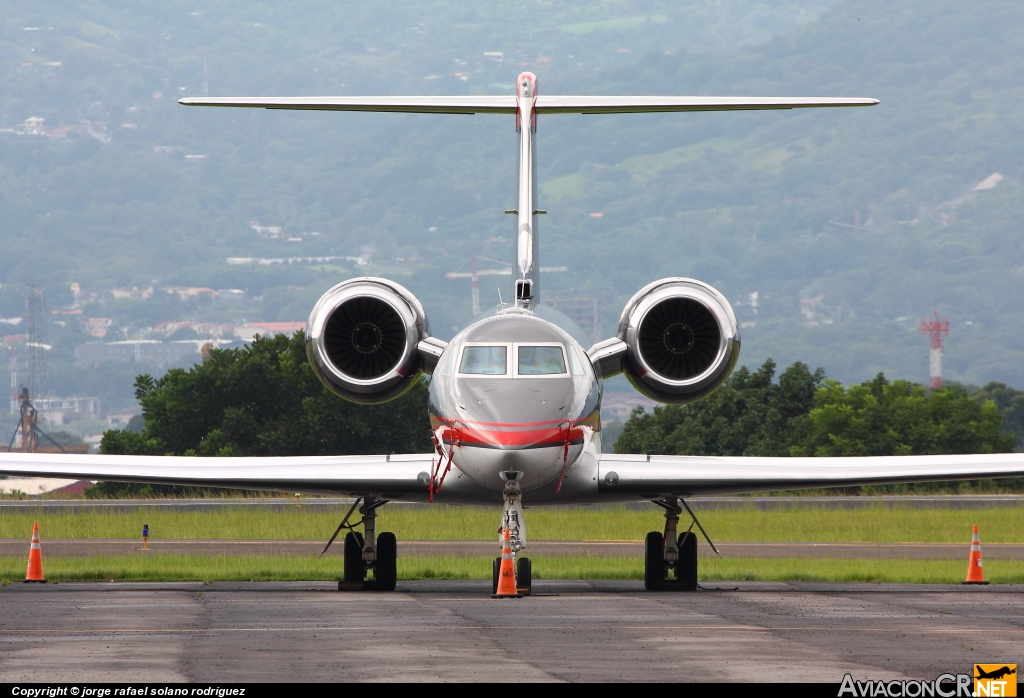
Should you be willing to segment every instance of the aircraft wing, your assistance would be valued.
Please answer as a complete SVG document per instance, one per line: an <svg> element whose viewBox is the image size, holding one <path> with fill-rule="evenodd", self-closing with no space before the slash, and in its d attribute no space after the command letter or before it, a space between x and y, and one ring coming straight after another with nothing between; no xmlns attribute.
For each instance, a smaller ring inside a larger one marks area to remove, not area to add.
<svg viewBox="0 0 1024 698"><path fill-rule="evenodd" d="M425 113L457 114L498 113L514 114L517 110L517 98L513 95L495 96L366 96L272 97L219 97L185 98L178 100L181 105L192 106L245 107L273 109L345 111Z"/></svg>
<svg viewBox="0 0 1024 698"><path fill-rule="evenodd" d="M873 106L879 100L867 98L763 97L639 96L562 96L541 94L536 99L537 114L572 113L592 114L785 109L819 107ZM352 96L286 97L219 97L181 98L178 103L188 106L246 107L274 109L422 113L467 114L484 113L517 113L517 98L513 95L495 96Z"/></svg>
<svg viewBox="0 0 1024 698"><path fill-rule="evenodd" d="M904 456L794 458L682 456L607 454L599 458L598 493L639 495L645 498L660 495L688 496L699 494L739 493L814 488L1011 477L1024 477L1024 453L999 454Z"/></svg>
<svg viewBox="0 0 1024 698"><path fill-rule="evenodd" d="M537 114L558 113L607 114L616 113L712 111L788 109L796 108L870 106L878 104L879 100L868 98L765 97L639 96L547 96L542 94L537 96L536 107Z"/></svg>
<svg viewBox="0 0 1024 698"><path fill-rule="evenodd" d="M418 454L378 456L232 457L203 457L0 453L0 475L101 480L200 487L279 491L315 494L371 494L396 497L408 494L426 494L434 454Z"/></svg>

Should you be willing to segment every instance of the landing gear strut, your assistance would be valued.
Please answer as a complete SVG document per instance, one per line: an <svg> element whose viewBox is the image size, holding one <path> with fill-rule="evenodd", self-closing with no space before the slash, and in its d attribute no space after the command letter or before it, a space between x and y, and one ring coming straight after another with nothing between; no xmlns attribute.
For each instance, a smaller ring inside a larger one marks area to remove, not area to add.
<svg viewBox="0 0 1024 698"><path fill-rule="evenodd" d="M697 589L697 547L696 534L692 531L694 524L699 528L714 550L718 552L684 500L679 500L675 496L652 502L665 510L665 533L654 531L647 534L645 541L645 589L652 591L659 590L693 591ZM677 536L678 519L683 510L678 503L684 506L693 520L688 530ZM669 578L669 571L674 572L674 578Z"/></svg>
<svg viewBox="0 0 1024 698"><path fill-rule="evenodd" d="M338 586L339 590L363 590L394 591L397 583L397 540L392 532L383 532L377 535L375 529L377 509L386 504L387 500L365 497L356 500L320 555L328 549L343 528L348 529L344 541L344 576ZM352 524L347 523L357 506L362 519ZM374 580L366 580L367 570L373 570ZM360 523L364 525L364 534L353 529Z"/></svg>
<svg viewBox="0 0 1024 698"><path fill-rule="evenodd" d="M500 547L504 547L504 530L509 530L512 553L514 557L525 547L526 538L525 525L521 501L521 489L518 481L522 478L522 473L517 471L508 471L501 473L506 482L503 491L504 506L501 525L498 530ZM528 557L515 558L516 581L517 593L529 596L532 588L532 566ZM492 567L492 593L497 593L501 562L501 556L494 559Z"/></svg>

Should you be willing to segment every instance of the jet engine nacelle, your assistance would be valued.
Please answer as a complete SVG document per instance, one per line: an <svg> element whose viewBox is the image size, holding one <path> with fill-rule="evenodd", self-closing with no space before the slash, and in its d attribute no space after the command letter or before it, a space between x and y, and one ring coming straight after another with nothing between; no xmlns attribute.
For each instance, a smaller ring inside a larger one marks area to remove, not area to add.
<svg viewBox="0 0 1024 698"><path fill-rule="evenodd" d="M635 388L646 396L663 403L683 404L700 398L716 389L730 374L739 356L740 340L736 317L727 299L710 285L688 278L666 278L650 284L633 296L624 309L619 321L618 338L627 345L621 368Z"/></svg>
<svg viewBox="0 0 1024 698"><path fill-rule="evenodd" d="M399 284L381 278L364 277L347 280L333 287L320 298L309 317L306 334L306 352L314 371L331 391L348 400L365 404L381 403L399 396L411 387L424 368L433 369L432 363L425 366L425 360L441 352L433 350L424 309L413 294ZM421 343L427 347L426 358Z"/></svg>

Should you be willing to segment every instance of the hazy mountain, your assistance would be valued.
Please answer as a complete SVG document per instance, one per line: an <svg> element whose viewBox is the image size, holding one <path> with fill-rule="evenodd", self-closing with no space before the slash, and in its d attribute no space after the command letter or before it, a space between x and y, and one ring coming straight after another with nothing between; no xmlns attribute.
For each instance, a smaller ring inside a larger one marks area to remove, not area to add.
<svg viewBox="0 0 1024 698"><path fill-rule="evenodd" d="M443 272L468 269L470 254L510 259L509 222L502 212L514 200L514 130L510 118L477 116L374 115L190 109L174 103L181 95L414 94L506 93L520 70L534 70L546 92L872 96L883 101L874 109L703 115L564 116L541 119L539 138L543 261L571 269L544 279L545 293L597 295L604 301L605 333L610 333L624 300L644 283L663 275L691 275L721 287L746 323L742 361L755 366L771 355L783 366L800 359L844 381L860 381L878 372L923 382L927 376L927 341L916 333L917 320L934 306L951 321L945 366L948 378L980 384L993 379L1024 386L1019 289L1024 263L1021 229L1023 6L1010 2L840 0L830 2L359 3L252 4L235 2L41 3L10 8L0 20L0 129L0 193L0 318L24 313L24 282L44 278L50 307L71 303L70 281L110 302L85 307L86 315L113 317L128 334L162 320L193 318L302 320L319 293L340 278L368 272L400 279L424 300L435 331L443 337L470 319L469 281L446 281ZM245 289L251 299L241 306L112 300L110 288L173 284ZM347 261L313 267L229 267L227 257L370 256L368 269ZM64 392L92 389L97 381L128 399L131 389L56 367L52 376ZM86 339L72 321L52 329L55 366L69 360L70 345ZM251 229L250 221L282 227L283 236L272 240ZM45 135L23 135L28 117L42 117ZM974 186L997 171L1004 177L994 188L972 193ZM489 282L481 289L485 305L498 301Z"/></svg>

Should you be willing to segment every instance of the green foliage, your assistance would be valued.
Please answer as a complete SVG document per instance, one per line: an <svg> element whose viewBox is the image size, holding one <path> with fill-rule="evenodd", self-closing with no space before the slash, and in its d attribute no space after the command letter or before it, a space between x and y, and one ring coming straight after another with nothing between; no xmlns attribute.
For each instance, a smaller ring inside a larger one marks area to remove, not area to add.
<svg viewBox="0 0 1024 698"><path fill-rule="evenodd" d="M899 380L890 383L880 374L873 380L847 388L834 381L829 381L817 391L809 419L798 432L790 451L793 456L864 456L993 453L1013 451L1015 436L999 432L1002 420L994 402L980 403L970 398L964 390L954 387L928 391L922 386Z"/></svg>
<svg viewBox="0 0 1024 698"><path fill-rule="evenodd" d="M649 414L642 408L635 409L614 447L619 453L643 453L751 456L789 456L796 422L805 419L813 404L815 393L825 376L821 368L812 373L804 363L795 363L780 375L778 383L774 383L775 363L769 359L754 373L743 367L737 370L709 397L691 404L656 407Z"/></svg>
<svg viewBox="0 0 1024 698"><path fill-rule="evenodd" d="M770 359L755 373L739 368L712 396L691 405L657 407L649 414L642 407L634 411L615 445L618 452L693 455L774 456L863 456L995 453L1012 451L1017 437L1001 430L1003 418L994 400L979 401L957 386L928 391L922 386L900 380L890 383L881 373L871 381L847 387L825 378L821 368L812 374L804 364L797 362L780 375L778 384L772 382L775 365ZM1014 491L1024 488L1024 479L851 488L850 492L880 493L922 491ZM984 389L999 396L1010 406L1017 397L1011 390L991 384Z"/></svg>
<svg viewBox="0 0 1024 698"><path fill-rule="evenodd" d="M53 443L62 447L71 446L81 446L85 443L79 436L63 430L48 432L48 435Z"/></svg>
<svg viewBox="0 0 1024 698"><path fill-rule="evenodd" d="M109 454L126 454L204 456L279 456L411 453L431 451L429 424L426 411L427 381L420 381L402 396L383 405L365 406L348 402L330 393L317 378L306 360L303 332L292 336L259 337L241 349L212 351L207 361L190 369L172 369L158 379L143 374L136 379L136 394L143 409L144 428L140 433L129 429L105 432L100 451ZM103 484L95 494L112 495L142 489Z"/></svg>
<svg viewBox="0 0 1024 698"><path fill-rule="evenodd" d="M982 388L974 390L970 394L973 399L982 402L991 400L994 404L1002 417L1002 432L1015 435L1018 451L1024 446L1024 391L1017 390L999 382L990 382Z"/></svg>

